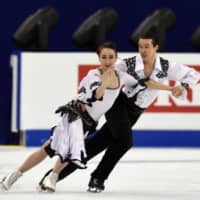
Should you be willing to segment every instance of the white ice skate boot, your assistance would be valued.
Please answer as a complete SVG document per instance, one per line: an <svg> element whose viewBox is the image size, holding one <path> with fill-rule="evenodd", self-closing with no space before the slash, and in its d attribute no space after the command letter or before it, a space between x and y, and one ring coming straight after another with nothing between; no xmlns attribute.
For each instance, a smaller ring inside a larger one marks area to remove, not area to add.
<svg viewBox="0 0 200 200"><path fill-rule="evenodd" d="M54 172L52 172L44 179L43 184L42 186L44 190L51 192L55 192L56 188L56 183L58 178L58 174Z"/></svg>
<svg viewBox="0 0 200 200"><path fill-rule="evenodd" d="M4 177L0 184L1 184L1 189L5 191L10 189L13 184L18 180L18 178L22 176L22 173L19 171L15 171L9 174L7 175L9 176Z"/></svg>
<svg viewBox="0 0 200 200"><path fill-rule="evenodd" d="M82 169L86 169L87 167L83 162L77 159L72 159L71 162L76 165L77 168Z"/></svg>

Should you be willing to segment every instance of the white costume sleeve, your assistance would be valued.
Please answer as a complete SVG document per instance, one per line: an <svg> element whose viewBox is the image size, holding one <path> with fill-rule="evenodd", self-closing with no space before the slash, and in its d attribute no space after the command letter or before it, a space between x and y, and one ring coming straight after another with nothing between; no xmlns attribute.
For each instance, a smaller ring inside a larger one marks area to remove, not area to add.
<svg viewBox="0 0 200 200"><path fill-rule="evenodd" d="M80 83L79 88L77 99L82 102L86 104L90 104L91 102L96 101L95 96L95 92L97 88L101 85L101 81L99 75L100 75L98 71L99 70L90 70L86 76L84 77Z"/></svg>
<svg viewBox="0 0 200 200"><path fill-rule="evenodd" d="M122 59L117 59L116 64L115 62L115 67L118 72L120 75L122 79L126 86L130 87L134 86L138 84L138 79L137 81L134 77L127 73L127 67L126 62Z"/></svg>
<svg viewBox="0 0 200 200"><path fill-rule="evenodd" d="M184 66L186 65L179 64L172 62L170 64L169 62L168 76L168 80L173 80L180 81L183 86L187 88L191 88L195 86L195 85L200 79L200 73L190 67Z"/></svg>
<svg viewBox="0 0 200 200"><path fill-rule="evenodd" d="M117 60L115 64L116 71L117 70L124 72L127 72L127 67L125 61L122 59L117 59Z"/></svg>
<svg viewBox="0 0 200 200"><path fill-rule="evenodd" d="M182 95L178 97L178 98L182 100L186 99L187 95L187 93L186 89L194 87L196 83L200 80L200 73L190 67L180 64L174 63L176 62L172 62L170 63L169 64L168 75L168 79L171 80L180 81L182 86L186 87L185 88L185 89L182 94Z"/></svg>
<svg viewBox="0 0 200 200"><path fill-rule="evenodd" d="M134 86L138 84L138 82L134 77L129 75L128 73L118 70L117 71L124 84L128 86Z"/></svg>

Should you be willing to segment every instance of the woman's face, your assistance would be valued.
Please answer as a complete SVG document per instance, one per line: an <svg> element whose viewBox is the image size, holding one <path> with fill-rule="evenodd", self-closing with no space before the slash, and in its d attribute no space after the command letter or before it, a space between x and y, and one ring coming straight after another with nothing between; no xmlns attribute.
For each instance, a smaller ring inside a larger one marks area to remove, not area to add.
<svg viewBox="0 0 200 200"><path fill-rule="evenodd" d="M102 70L106 70L112 67L114 67L115 61L116 63L117 56L114 50L109 48L104 48L99 52L99 56L100 66L104 69Z"/></svg>

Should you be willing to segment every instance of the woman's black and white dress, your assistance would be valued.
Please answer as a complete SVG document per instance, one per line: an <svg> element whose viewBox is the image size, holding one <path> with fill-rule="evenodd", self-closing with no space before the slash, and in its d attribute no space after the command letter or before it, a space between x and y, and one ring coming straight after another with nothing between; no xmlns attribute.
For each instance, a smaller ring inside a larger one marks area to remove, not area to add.
<svg viewBox="0 0 200 200"><path fill-rule="evenodd" d="M97 88L101 85L100 75L101 71L97 69L89 71L87 75L82 80L79 87L79 93L75 99L85 104L86 110L90 116L93 120L98 121L102 115L106 113L112 106L116 98L118 97L120 90L123 86L125 82L131 82L135 84L136 80L132 78L127 78L126 73L115 71L119 81L117 88L106 89L102 98L98 100L95 97L95 92ZM86 153L84 143L84 137L83 122L81 118L79 118L72 122L68 123L68 114L64 114L58 124L55 128L52 135L51 140L51 147L55 152L55 154L59 155L62 160L81 160L82 157L86 157Z"/></svg>

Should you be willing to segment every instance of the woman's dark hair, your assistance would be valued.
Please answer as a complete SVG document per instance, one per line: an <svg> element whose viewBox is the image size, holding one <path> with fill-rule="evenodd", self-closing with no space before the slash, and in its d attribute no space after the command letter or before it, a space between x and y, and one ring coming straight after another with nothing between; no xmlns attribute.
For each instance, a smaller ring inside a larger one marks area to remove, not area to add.
<svg viewBox="0 0 200 200"><path fill-rule="evenodd" d="M117 47L115 43L108 41L109 42L105 42L101 44L100 44L96 51L97 54L100 55L102 49L107 48L112 49L115 53L117 56Z"/></svg>

